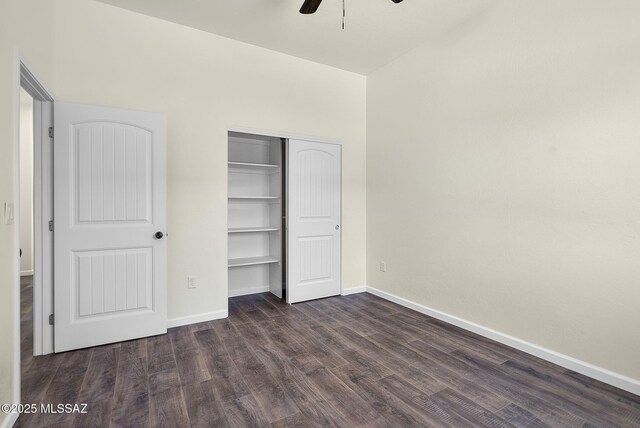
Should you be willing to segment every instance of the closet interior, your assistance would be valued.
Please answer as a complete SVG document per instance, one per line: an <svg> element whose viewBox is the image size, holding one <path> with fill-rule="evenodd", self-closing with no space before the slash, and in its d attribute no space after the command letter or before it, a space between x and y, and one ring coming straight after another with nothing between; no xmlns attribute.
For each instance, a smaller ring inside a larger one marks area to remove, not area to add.
<svg viewBox="0 0 640 428"><path fill-rule="evenodd" d="M265 292L269 291L281 298L285 298L286 289L285 248L285 204L284 167L285 139L229 131L228 138L228 271L229 297Z"/></svg>

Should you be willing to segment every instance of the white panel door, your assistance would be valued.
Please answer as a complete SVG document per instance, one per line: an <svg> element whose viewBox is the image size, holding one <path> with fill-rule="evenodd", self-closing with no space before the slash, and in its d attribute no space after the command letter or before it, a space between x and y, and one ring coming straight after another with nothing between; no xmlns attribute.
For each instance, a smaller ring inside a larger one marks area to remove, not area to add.
<svg viewBox="0 0 640 428"><path fill-rule="evenodd" d="M341 294L341 149L339 145L296 140L289 140L288 151L288 211L287 302L293 303Z"/></svg>
<svg viewBox="0 0 640 428"><path fill-rule="evenodd" d="M54 179L54 255L55 352L59 352L166 333L166 202L164 120L161 114L68 103L55 102Z"/></svg>

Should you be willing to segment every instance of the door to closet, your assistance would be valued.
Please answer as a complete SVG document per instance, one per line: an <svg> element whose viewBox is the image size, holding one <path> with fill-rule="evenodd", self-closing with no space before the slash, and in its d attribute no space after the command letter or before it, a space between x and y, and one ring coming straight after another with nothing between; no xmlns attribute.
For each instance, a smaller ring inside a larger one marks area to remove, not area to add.
<svg viewBox="0 0 640 428"><path fill-rule="evenodd" d="M293 303L341 294L341 145L289 139L288 144L287 171L288 169L287 186L288 210L287 216L288 236L287 303Z"/></svg>

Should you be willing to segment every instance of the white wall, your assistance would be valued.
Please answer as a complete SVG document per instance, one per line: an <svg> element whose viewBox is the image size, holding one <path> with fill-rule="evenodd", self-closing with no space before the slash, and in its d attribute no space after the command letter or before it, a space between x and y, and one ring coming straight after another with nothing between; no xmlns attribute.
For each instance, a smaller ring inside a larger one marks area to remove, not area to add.
<svg viewBox="0 0 640 428"><path fill-rule="evenodd" d="M169 319L227 309L227 127L245 127L341 140L343 144L344 179L343 188L343 282L346 288L365 284L366 200L365 136L366 82L362 76L321 65L89 0L58 0L56 15L54 94L61 100L163 112L167 121L168 197L168 275ZM198 276L198 289L187 290L187 275Z"/></svg>
<svg viewBox="0 0 640 428"><path fill-rule="evenodd" d="M33 196L33 150L34 144L33 137L33 99L24 89L20 89L20 128L19 132L20 144L20 247L22 250L22 255L20 261L20 267L21 275L33 275L34 263L33 240L34 239Z"/></svg>
<svg viewBox="0 0 640 428"><path fill-rule="evenodd" d="M52 84L53 26L51 18L54 6L53 2L38 0L2 0L0 4L0 205L7 201L17 203L19 199L16 184L16 150L19 97L18 87L17 58L19 53L35 70L46 86ZM5 226L4 221L0 221L0 300L0 403L14 403L19 386L14 377L14 368L19 364L18 355L19 350L16 334L18 327L15 321L20 317L17 310L18 284L18 263L17 222L10 226ZM0 414L0 427L9 419L10 415ZM26 23L30 25L17 25Z"/></svg>
<svg viewBox="0 0 640 428"><path fill-rule="evenodd" d="M0 291L3 297L0 301L0 350L0 402L5 403L12 402L14 385L13 377L14 359L16 348L12 333L15 327L14 318L16 314L14 304L16 294L15 285L16 275L15 271L14 244L15 228L4 226L4 219L0 219ZM13 137L14 115L12 111L13 103L12 73L11 13L11 5L6 2L0 2L0 155L0 207L4 202L14 200L13 152ZM0 425L10 416L2 414L0 418Z"/></svg>
<svg viewBox="0 0 640 428"><path fill-rule="evenodd" d="M636 0L579 0L564 1L542 0L533 2L494 1L487 10L368 76L367 96L367 247L368 285L633 378L640 379L640 169L640 5ZM381 259L389 264L386 274L377 269Z"/></svg>

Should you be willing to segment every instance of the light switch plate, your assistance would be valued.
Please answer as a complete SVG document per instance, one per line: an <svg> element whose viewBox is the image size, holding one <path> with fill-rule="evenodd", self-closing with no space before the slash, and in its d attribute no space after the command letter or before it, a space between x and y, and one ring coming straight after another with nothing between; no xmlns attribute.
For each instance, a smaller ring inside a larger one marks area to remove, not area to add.
<svg viewBox="0 0 640 428"><path fill-rule="evenodd" d="M14 203L12 202L5 202L4 205L4 221L5 225L10 225L14 224L15 218L15 210Z"/></svg>

